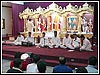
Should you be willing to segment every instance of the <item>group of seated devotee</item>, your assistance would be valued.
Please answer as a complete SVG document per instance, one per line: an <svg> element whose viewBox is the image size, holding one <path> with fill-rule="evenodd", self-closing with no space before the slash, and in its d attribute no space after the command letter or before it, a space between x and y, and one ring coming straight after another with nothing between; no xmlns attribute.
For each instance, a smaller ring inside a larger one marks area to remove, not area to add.
<svg viewBox="0 0 100 75"><path fill-rule="evenodd" d="M13 59L10 63L10 69L7 70L7 73L46 73L47 71L47 64L45 60L41 59L39 55L31 53L32 52L27 53L29 52L23 53L17 52L14 57L14 61ZM77 69L75 68L76 69L71 68L68 64L67 66L67 62L66 64L67 60L66 57L62 56L59 56L58 58L59 64L55 65L52 70L52 73L98 73L98 71L96 67L95 66L97 63L97 58L94 56L89 57L88 59L88 63L86 67L80 66L82 67L77 67ZM31 62L28 61L32 60L31 61Z"/></svg>
<svg viewBox="0 0 100 75"><path fill-rule="evenodd" d="M85 37L84 35L81 35L79 39L79 36L78 38L76 34L72 34L70 35L67 33L65 33L65 36L61 42L60 36L59 38L57 35L57 31L54 31L54 37L50 38L45 36L45 32L42 33L42 37L40 39L40 43L39 44L35 44L35 42L34 38L31 33L32 32L29 32L27 37L24 39L24 37L19 33L18 32L18 37L17 38L14 42L15 45L22 45L24 41L25 42L32 43L32 45L36 45L36 47L41 47L44 48L42 47L49 48L62 48L67 49L65 48L70 49L72 49L82 51L84 50L89 51L93 51L91 48L92 46L90 41L86 38Z"/></svg>
<svg viewBox="0 0 100 75"><path fill-rule="evenodd" d="M31 32L28 32L28 36L24 39L24 35L23 37L19 32L18 35L15 41L14 42L15 45L23 45L21 44L28 42L26 43L31 43L33 46L35 44L34 40L34 36L33 38Z"/></svg>

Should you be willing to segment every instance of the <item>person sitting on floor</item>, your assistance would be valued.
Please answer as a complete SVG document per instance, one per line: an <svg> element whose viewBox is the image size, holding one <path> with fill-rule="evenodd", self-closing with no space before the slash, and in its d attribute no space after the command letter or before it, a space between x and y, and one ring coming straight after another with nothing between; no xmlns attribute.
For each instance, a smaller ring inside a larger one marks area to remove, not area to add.
<svg viewBox="0 0 100 75"><path fill-rule="evenodd" d="M39 47L48 47L48 39L49 38L45 37L45 32L42 33L42 39L41 37L40 42L38 46Z"/></svg>
<svg viewBox="0 0 100 75"><path fill-rule="evenodd" d="M26 53L25 53L21 55L21 61L22 59L21 68L22 71L26 71L26 70L28 63L27 58L31 57Z"/></svg>
<svg viewBox="0 0 100 75"><path fill-rule="evenodd" d="M84 67L87 69L88 73L98 73L98 71L96 67L95 66L97 63L97 58L95 56L91 56L90 58L89 56L88 63L87 67Z"/></svg>
<svg viewBox="0 0 100 75"><path fill-rule="evenodd" d="M57 31L54 31L54 37L52 37L51 42L52 46L49 47L53 48L59 48L61 43L60 39L61 38L57 37Z"/></svg>
<svg viewBox="0 0 100 75"><path fill-rule="evenodd" d="M30 52L26 52L26 54L30 55L29 56L26 60L28 63L29 64L33 63L33 57L34 53Z"/></svg>
<svg viewBox="0 0 100 75"><path fill-rule="evenodd" d="M46 71L46 62L44 60L40 60L37 64L37 66L39 73L45 73Z"/></svg>
<svg viewBox="0 0 100 75"><path fill-rule="evenodd" d="M26 72L29 73L38 73L39 72L37 68L37 63L40 59L40 56L39 55L35 55L34 53L33 58L33 62L32 63L27 65L27 67Z"/></svg>
<svg viewBox="0 0 100 75"><path fill-rule="evenodd" d="M80 47L80 38L77 38L79 37L75 34L73 34L74 40L74 47L75 49Z"/></svg>
<svg viewBox="0 0 100 75"><path fill-rule="evenodd" d="M84 50L87 51L93 51L91 48L92 46L89 40L87 38L86 39L84 35L81 35L80 38L81 44L80 42L81 47L80 45L80 51Z"/></svg>
<svg viewBox="0 0 100 75"><path fill-rule="evenodd" d="M71 44L67 47L69 47L69 49L79 50L80 48L80 39L78 38L76 34L72 34L74 35L70 35L71 40L69 44Z"/></svg>
<svg viewBox="0 0 100 75"><path fill-rule="evenodd" d="M16 52L14 56L14 59L19 58L20 58L22 53L20 52ZM13 59L10 63L10 68L12 69L14 66L14 61Z"/></svg>
<svg viewBox="0 0 100 75"><path fill-rule="evenodd" d="M74 49L71 45L71 38L70 40L69 35L70 34L66 33L64 39L63 37L63 42L61 46L59 47L63 48Z"/></svg>
<svg viewBox="0 0 100 75"><path fill-rule="evenodd" d="M21 59L20 58L16 58L15 60L14 58L14 67L8 70L7 73L22 73L24 72L20 69L21 65Z"/></svg>
<svg viewBox="0 0 100 75"><path fill-rule="evenodd" d="M17 38L14 42L15 45L22 45L22 41L24 41L24 38L19 32Z"/></svg>
<svg viewBox="0 0 100 75"><path fill-rule="evenodd" d="M60 56L59 58L59 62L60 64L55 66L53 69L53 73L72 73L72 69L65 64L66 62L66 58L64 56Z"/></svg>
<svg viewBox="0 0 100 75"><path fill-rule="evenodd" d="M28 32L28 36L25 38L25 42L29 42L32 43L33 46L35 44L34 40L34 36L33 38L31 32Z"/></svg>

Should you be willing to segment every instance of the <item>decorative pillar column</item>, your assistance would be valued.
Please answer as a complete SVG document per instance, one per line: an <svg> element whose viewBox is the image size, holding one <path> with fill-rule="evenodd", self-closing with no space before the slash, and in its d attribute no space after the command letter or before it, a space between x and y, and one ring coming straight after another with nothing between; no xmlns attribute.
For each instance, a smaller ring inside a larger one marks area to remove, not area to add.
<svg viewBox="0 0 100 75"><path fill-rule="evenodd" d="M64 25L63 32L66 32L67 31L67 27L66 18L67 17L63 16L63 20L64 24L63 22Z"/></svg>
<svg viewBox="0 0 100 75"><path fill-rule="evenodd" d="M27 26L26 28L27 19L24 19L24 32L27 32Z"/></svg>
<svg viewBox="0 0 100 75"><path fill-rule="evenodd" d="M47 16L47 32L50 32L50 16Z"/></svg>
<svg viewBox="0 0 100 75"><path fill-rule="evenodd" d="M24 23L24 32L27 32L27 26L26 28L27 19L28 15L23 15Z"/></svg>
<svg viewBox="0 0 100 75"><path fill-rule="evenodd" d="M35 32L38 32L38 19L39 18L35 17Z"/></svg>
<svg viewBox="0 0 100 75"><path fill-rule="evenodd" d="M81 23L82 19L80 15L78 15L79 20L78 23L78 32L81 33L82 32L81 29Z"/></svg>

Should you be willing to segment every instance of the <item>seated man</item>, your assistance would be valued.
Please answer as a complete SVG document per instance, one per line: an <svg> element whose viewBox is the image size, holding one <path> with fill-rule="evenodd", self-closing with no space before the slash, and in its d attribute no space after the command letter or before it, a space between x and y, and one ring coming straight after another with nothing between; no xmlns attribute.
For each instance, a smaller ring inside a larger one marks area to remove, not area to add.
<svg viewBox="0 0 100 75"><path fill-rule="evenodd" d="M69 48L72 49L79 50L80 46L80 40L77 36L76 34L72 34L74 35L70 35L71 39L70 45Z"/></svg>
<svg viewBox="0 0 100 75"><path fill-rule="evenodd" d="M26 72L29 73L35 73L39 72L37 66L38 61L40 60L40 56L35 54L34 53L32 60L33 58L33 62L32 63L27 65L27 67Z"/></svg>
<svg viewBox="0 0 100 75"><path fill-rule="evenodd" d="M15 45L21 45L21 43L24 39L24 38L19 32L17 38L14 42Z"/></svg>
<svg viewBox="0 0 100 75"><path fill-rule="evenodd" d="M72 73L72 68L70 68L70 67L66 65L66 58L64 56L60 56L58 60L59 62L59 64L55 66L54 65L53 72L54 73Z"/></svg>
<svg viewBox="0 0 100 75"><path fill-rule="evenodd" d="M14 58L14 67L10 68L6 73L22 73L24 72L20 69L21 65L21 61L22 62L20 58L16 58L15 60Z"/></svg>
<svg viewBox="0 0 100 75"><path fill-rule="evenodd" d="M27 53L25 53L21 55L20 59L22 60L20 69L23 71L27 71L26 70L28 63L27 59L30 57Z"/></svg>
<svg viewBox="0 0 100 75"><path fill-rule="evenodd" d="M88 73L98 73L98 69L96 68L97 62L98 61L96 57L94 56L90 56L88 59L88 64L85 68L87 69Z"/></svg>
<svg viewBox="0 0 100 75"><path fill-rule="evenodd" d="M31 32L28 32L28 36L25 38L25 42L29 42L33 44L32 45L36 44L34 42L34 37L31 36Z"/></svg>
<svg viewBox="0 0 100 75"><path fill-rule="evenodd" d="M54 31L54 36L51 40L51 46L52 44L51 48L56 48L60 47L60 44L61 42L59 37L57 37L57 31Z"/></svg>
<svg viewBox="0 0 100 75"><path fill-rule="evenodd" d="M66 33L64 39L63 37L63 42L61 46L59 47L63 48L67 48L74 49L71 45L71 39L69 38L69 34Z"/></svg>
<svg viewBox="0 0 100 75"><path fill-rule="evenodd" d="M45 73L47 68L46 66L47 66L46 62L43 60L41 60L37 62L37 66L39 73Z"/></svg>
<svg viewBox="0 0 100 75"><path fill-rule="evenodd" d="M74 47L75 49L80 47L80 38L78 38L76 34L73 34L74 40Z"/></svg>
<svg viewBox="0 0 100 75"><path fill-rule="evenodd" d="M80 51L84 50L89 51L93 51L91 48L92 46L89 40L88 39L83 36L85 35L81 35L80 38L81 42Z"/></svg>
<svg viewBox="0 0 100 75"><path fill-rule="evenodd" d="M38 46L39 47L48 47L48 38L45 37L45 32L42 33L42 39L41 37L40 42Z"/></svg>

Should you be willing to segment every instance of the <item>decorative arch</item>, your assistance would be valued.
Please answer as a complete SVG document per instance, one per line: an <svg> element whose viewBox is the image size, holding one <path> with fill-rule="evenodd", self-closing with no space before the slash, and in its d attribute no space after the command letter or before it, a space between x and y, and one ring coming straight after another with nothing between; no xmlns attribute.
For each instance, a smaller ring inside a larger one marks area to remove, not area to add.
<svg viewBox="0 0 100 75"><path fill-rule="evenodd" d="M70 35L70 33L73 34L71 33L81 34L82 32L81 28L82 28L81 22L82 24L82 18L83 16L88 14L90 15L94 15L94 7L89 5L88 3L85 3L81 6L74 5L76 6L71 5L71 3L69 3L66 7L62 8L62 7L57 5L57 4L53 2L53 3L48 6L46 7L48 8L43 8L40 6L35 10L27 8L21 13L19 13L19 15L20 19L24 19L24 32L26 32L25 28L26 29L25 23L26 24L28 16L29 16L35 19L35 33L39 32L37 31L44 32L42 31L47 32L51 32L55 30L60 32L63 33L68 32ZM92 32L93 30L93 19L91 19L90 17L90 23L88 24L91 24L92 21L92 26L90 31ZM55 14L53 17L52 14L56 13L56 17ZM87 32L83 33L86 34L87 34ZM88 18L88 23L89 21L89 20ZM38 21L41 20L40 22ZM40 23L40 28L39 26ZM93 18L93 16L91 17ZM71 23L72 22L74 23ZM45 27L47 28L44 28Z"/></svg>

